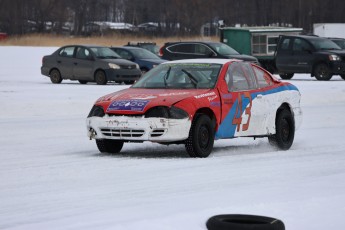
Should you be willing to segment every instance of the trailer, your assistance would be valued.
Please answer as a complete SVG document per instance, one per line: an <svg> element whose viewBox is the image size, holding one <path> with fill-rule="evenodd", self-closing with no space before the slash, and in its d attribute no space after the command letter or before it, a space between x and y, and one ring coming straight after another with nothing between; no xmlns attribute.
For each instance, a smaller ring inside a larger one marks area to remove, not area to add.
<svg viewBox="0 0 345 230"><path fill-rule="evenodd" d="M345 38L345 23L317 23L313 24L313 33L318 36L323 37L343 38Z"/></svg>
<svg viewBox="0 0 345 230"><path fill-rule="evenodd" d="M302 28L280 27L273 27L270 26L266 27L225 27L221 28L220 38L222 42L230 46L240 53L250 55L256 57L259 61L262 67L263 67L272 73L276 73L276 69L274 59L274 55L280 35L297 35L301 34L303 30Z"/></svg>

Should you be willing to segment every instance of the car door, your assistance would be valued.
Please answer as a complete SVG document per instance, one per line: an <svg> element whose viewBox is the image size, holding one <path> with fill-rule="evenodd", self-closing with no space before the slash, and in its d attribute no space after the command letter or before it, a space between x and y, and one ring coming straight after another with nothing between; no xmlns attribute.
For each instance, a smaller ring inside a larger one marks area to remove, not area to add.
<svg viewBox="0 0 345 230"><path fill-rule="evenodd" d="M264 94L260 90L256 80L255 73L251 64L244 62L232 62L229 66L227 72L224 77L224 81L227 87L220 87L220 93L222 108L222 121L216 133L216 138L231 138L241 136L245 136L262 135L265 131L263 125L263 119L265 116L267 105Z"/></svg>
<svg viewBox="0 0 345 230"><path fill-rule="evenodd" d="M291 62L292 68L294 71L292 72L301 73L308 73L310 72L312 68L313 58L312 50L313 48L311 44L306 40L301 38L296 38L293 40L292 49L292 53Z"/></svg>
<svg viewBox="0 0 345 230"><path fill-rule="evenodd" d="M292 63L293 55L292 46L293 42L293 38L289 37L281 37L280 42L279 40L278 48L275 54L275 60L276 66L279 72L291 73L295 73L293 71L293 67Z"/></svg>
<svg viewBox="0 0 345 230"><path fill-rule="evenodd" d="M78 80L87 80L91 81L94 80L94 72L93 74L94 64L95 60L90 50L85 47L79 47L79 45L76 49L76 53L75 58L73 64L73 79Z"/></svg>
<svg viewBox="0 0 345 230"><path fill-rule="evenodd" d="M63 47L58 53L56 57L56 66L60 72L62 78L67 79L71 79L73 76L73 66L75 46L66 46L68 47Z"/></svg>

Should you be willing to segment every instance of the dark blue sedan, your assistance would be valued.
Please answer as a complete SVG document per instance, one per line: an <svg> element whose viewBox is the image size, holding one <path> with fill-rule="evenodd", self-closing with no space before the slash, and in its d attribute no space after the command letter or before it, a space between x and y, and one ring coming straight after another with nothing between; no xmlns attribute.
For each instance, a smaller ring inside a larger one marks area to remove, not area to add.
<svg viewBox="0 0 345 230"><path fill-rule="evenodd" d="M162 59L156 55L149 51L145 49L137 47L110 47L110 48L123 58L129 60L138 64L143 74L145 73L156 66L162 63L168 61L163 59Z"/></svg>

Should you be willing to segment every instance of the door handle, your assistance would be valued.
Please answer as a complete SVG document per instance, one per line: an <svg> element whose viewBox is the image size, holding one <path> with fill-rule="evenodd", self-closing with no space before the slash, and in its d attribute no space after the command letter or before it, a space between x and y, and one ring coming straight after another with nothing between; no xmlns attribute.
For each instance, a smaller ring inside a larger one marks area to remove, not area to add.
<svg viewBox="0 0 345 230"><path fill-rule="evenodd" d="M262 94L258 94L257 97L257 99L262 99L263 97L263 95Z"/></svg>

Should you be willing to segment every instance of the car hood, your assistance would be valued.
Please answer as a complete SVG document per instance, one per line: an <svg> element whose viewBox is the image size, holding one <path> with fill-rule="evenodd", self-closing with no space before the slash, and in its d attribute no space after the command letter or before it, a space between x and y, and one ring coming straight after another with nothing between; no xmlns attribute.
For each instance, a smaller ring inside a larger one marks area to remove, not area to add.
<svg viewBox="0 0 345 230"><path fill-rule="evenodd" d="M97 100L96 104L101 105L107 113L112 113L139 114L145 113L149 109L156 106L167 106L169 107L182 100L189 98L199 98L203 97L212 96L216 93L211 89L175 90L177 89L144 89L130 88L128 89L122 90L102 97Z"/></svg>
<svg viewBox="0 0 345 230"><path fill-rule="evenodd" d="M147 58L146 59L142 59L140 60L152 63L160 64L168 61L169 60L159 59L155 59L151 58L153 59Z"/></svg>
<svg viewBox="0 0 345 230"><path fill-rule="evenodd" d="M254 57L249 55L239 54L235 54L231 55L227 55L225 56L231 59L234 59L232 58L246 61L254 62L257 62L258 61L257 58Z"/></svg>

